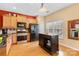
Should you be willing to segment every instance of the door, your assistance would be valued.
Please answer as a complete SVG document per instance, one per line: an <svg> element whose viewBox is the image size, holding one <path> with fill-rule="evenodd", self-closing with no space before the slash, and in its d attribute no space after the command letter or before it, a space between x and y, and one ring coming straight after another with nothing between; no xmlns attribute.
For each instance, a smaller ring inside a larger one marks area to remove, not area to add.
<svg viewBox="0 0 79 59"><path fill-rule="evenodd" d="M3 28L10 28L11 27L11 23L10 16L8 15L3 15Z"/></svg>
<svg viewBox="0 0 79 59"><path fill-rule="evenodd" d="M11 34L8 38L7 36L7 42L6 51L7 56L8 54L12 44L12 36Z"/></svg>
<svg viewBox="0 0 79 59"><path fill-rule="evenodd" d="M17 15L17 22L26 22L26 17L21 15Z"/></svg>
<svg viewBox="0 0 79 59"><path fill-rule="evenodd" d="M13 42L11 43L16 44L17 42L17 34L13 34L12 36Z"/></svg>
<svg viewBox="0 0 79 59"><path fill-rule="evenodd" d="M17 28L17 25L16 16L12 16L10 17L11 21L11 28Z"/></svg>
<svg viewBox="0 0 79 59"><path fill-rule="evenodd" d="M0 29L2 29L3 23L3 18L4 17L0 16Z"/></svg>

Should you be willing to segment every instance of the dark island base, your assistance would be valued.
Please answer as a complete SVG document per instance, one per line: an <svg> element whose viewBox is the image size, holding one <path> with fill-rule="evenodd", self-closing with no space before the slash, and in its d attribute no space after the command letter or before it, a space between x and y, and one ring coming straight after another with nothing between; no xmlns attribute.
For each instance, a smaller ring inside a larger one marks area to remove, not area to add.
<svg viewBox="0 0 79 59"><path fill-rule="evenodd" d="M46 51L51 55L55 55L54 54L58 55L59 48L58 35L56 35L50 36L52 35L39 34L39 45Z"/></svg>

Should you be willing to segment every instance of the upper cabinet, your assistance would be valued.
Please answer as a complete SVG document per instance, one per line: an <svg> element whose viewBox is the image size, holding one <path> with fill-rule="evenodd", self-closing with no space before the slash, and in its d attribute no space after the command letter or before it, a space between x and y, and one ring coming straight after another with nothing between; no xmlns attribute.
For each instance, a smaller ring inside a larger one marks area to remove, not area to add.
<svg viewBox="0 0 79 59"><path fill-rule="evenodd" d="M25 15L27 16L16 13L4 11L3 10L1 15L0 13L0 29L5 28L17 28L17 22L22 22L26 23L26 28L29 28L29 23L36 24L37 22L37 21L33 16L29 16Z"/></svg>
<svg viewBox="0 0 79 59"><path fill-rule="evenodd" d="M17 15L17 22L26 22L26 17L21 15Z"/></svg>
<svg viewBox="0 0 79 59"><path fill-rule="evenodd" d="M0 28L16 28L17 27L16 22L16 16L11 15L7 14L0 16Z"/></svg>
<svg viewBox="0 0 79 59"><path fill-rule="evenodd" d="M2 28L3 24L2 18L3 19L1 15L0 17L0 30Z"/></svg>
<svg viewBox="0 0 79 59"><path fill-rule="evenodd" d="M11 15L10 20L11 26L10 24L11 28L17 28L17 17L16 16L12 16Z"/></svg>
<svg viewBox="0 0 79 59"><path fill-rule="evenodd" d="M10 26L11 22L10 17L9 15L5 15L1 16L3 17L2 21L3 19L3 28L10 28L11 24Z"/></svg>
<svg viewBox="0 0 79 59"><path fill-rule="evenodd" d="M30 17L27 18L27 19L29 23L36 24L37 24L37 19Z"/></svg>
<svg viewBox="0 0 79 59"><path fill-rule="evenodd" d="M29 24L37 24L37 19L36 19L29 17L28 16L27 20L26 24L27 22L27 28L29 28Z"/></svg>

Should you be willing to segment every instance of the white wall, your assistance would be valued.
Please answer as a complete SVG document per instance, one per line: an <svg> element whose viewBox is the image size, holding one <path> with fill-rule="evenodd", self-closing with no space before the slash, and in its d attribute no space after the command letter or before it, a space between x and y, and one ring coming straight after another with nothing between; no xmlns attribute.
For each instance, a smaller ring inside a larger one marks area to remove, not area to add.
<svg viewBox="0 0 79 59"><path fill-rule="evenodd" d="M43 16L39 16L37 17L38 23L39 28L38 26L39 29L39 33L45 33L45 29L44 18Z"/></svg>

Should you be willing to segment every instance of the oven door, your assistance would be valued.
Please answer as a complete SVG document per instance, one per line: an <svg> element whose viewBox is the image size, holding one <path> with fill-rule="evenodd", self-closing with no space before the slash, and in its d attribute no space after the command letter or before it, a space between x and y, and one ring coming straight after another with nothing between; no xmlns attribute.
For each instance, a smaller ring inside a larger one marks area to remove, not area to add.
<svg viewBox="0 0 79 59"><path fill-rule="evenodd" d="M17 41L20 41L27 40L27 33L18 33L17 36Z"/></svg>

